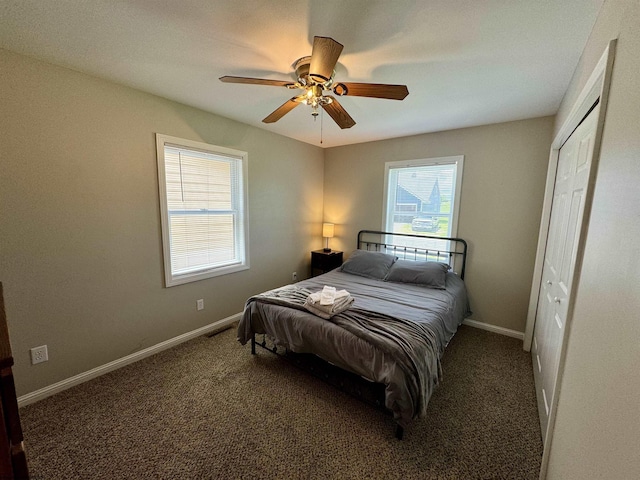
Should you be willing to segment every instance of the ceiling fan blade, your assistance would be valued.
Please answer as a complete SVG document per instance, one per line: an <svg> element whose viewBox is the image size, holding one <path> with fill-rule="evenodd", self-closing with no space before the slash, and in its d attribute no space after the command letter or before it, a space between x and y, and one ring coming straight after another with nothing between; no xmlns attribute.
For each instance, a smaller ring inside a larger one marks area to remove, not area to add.
<svg viewBox="0 0 640 480"><path fill-rule="evenodd" d="M352 118L334 97L326 95L331 98L332 102L328 104L321 104L324 109L340 127L342 129L350 128L356 124L356 122Z"/></svg>
<svg viewBox="0 0 640 480"><path fill-rule="evenodd" d="M409 93L406 85L377 84L369 83L341 82L334 85L333 90L337 95L344 96L354 96L380 98L386 99L403 100Z"/></svg>
<svg viewBox="0 0 640 480"><path fill-rule="evenodd" d="M332 76L335 66L343 48L343 45L328 37L315 36L312 51L309 73L310 77L317 82L323 83L329 80Z"/></svg>
<svg viewBox="0 0 640 480"><path fill-rule="evenodd" d="M300 96L294 97L288 100L269 115L262 120L263 123L273 123L277 121L300 104L300 103L305 97L304 95Z"/></svg>
<svg viewBox="0 0 640 480"><path fill-rule="evenodd" d="M279 86L286 87L295 86L294 82L290 81L264 79L245 77L228 76L224 76L219 78L219 80L225 83L229 83L252 84L258 85Z"/></svg>

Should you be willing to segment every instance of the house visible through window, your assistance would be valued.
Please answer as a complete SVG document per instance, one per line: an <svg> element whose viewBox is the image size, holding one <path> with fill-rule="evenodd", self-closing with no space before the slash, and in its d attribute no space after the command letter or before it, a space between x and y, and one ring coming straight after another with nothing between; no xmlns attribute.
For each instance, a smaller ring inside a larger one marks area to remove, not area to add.
<svg viewBox="0 0 640 480"><path fill-rule="evenodd" d="M241 270L248 268L246 196L247 153L192 141L157 134L157 152L166 286L172 286Z"/></svg>
<svg viewBox="0 0 640 480"><path fill-rule="evenodd" d="M463 156L454 156L428 159L396 162L386 162L385 167L385 202L383 228L386 232L444 237L456 237L463 164ZM438 248L439 241L434 241L434 248Z"/></svg>

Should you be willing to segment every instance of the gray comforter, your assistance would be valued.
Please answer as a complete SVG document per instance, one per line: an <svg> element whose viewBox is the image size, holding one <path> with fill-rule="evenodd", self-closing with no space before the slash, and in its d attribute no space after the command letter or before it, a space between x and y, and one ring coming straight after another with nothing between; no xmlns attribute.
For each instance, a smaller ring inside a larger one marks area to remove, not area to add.
<svg viewBox="0 0 640 480"><path fill-rule="evenodd" d="M278 344L298 353L312 353L340 367L386 386L385 405L392 411L397 422L404 427L414 418L424 414L431 394L440 377L440 359L445 347L468 312L468 302L463 282L455 274L447 274L447 290L436 290L419 286L374 280L335 271L328 274L267 292L248 299L238 330L238 339L243 345L256 333L266 333ZM308 293L323 289L324 284L348 290L355 299L353 307L327 321L306 311L302 305Z"/></svg>

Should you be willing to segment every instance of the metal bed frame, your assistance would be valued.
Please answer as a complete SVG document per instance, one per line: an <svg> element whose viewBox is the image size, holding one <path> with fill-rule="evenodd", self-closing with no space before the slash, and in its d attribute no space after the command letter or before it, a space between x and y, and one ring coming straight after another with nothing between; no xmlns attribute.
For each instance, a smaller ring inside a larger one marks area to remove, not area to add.
<svg viewBox="0 0 640 480"><path fill-rule="evenodd" d="M453 237L442 237L396 233L368 230L360 230L357 237L357 249L375 251L391 254L406 260L419 261L438 261L449 264L455 272L464 280L468 245L465 240ZM251 354L256 355L256 345L286 360L295 366L313 375L331 385L389 415L393 413L385 407L385 385L367 380L356 374L338 367L312 354L304 354L292 352L276 345L263 334L254 334L251 339ZM416 240L435 240L436 247L410 245ZM403 440L404 428L396 423L395 437L399 440ZM256 335L262 335L262 341L256 341Z"/></svg>
<svg viewBox="0 0 640 480"><path fill-rule="evenodd" d="M403 259L417 261L436 261L446 263L464 280L466 265L466 259L468 247L467 242L461 238L432 236L386 232L369 230L362 230L358 232L357 243L357 249L376 251L391 254ZM425 247L406 245L406 243L411 243L409 239L417 239L422 240L427 239L434 240L435 245L431 247ZM404 245L399 241L403 239L407 240ZM442 249L436 244L442 244Z"/></svg>

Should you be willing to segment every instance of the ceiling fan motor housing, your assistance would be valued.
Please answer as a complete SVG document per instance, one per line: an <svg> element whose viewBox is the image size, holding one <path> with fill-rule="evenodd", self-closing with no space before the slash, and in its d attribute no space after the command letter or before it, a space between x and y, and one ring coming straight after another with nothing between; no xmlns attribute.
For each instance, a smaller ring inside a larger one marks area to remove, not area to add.
<svg viewBox="0 0 640 480"><path fill-rule="evenodd" d="M291 65L294 70L294 75L299 83L302 85L307 85L311 56L305 56L297 60Z"/></svg>

